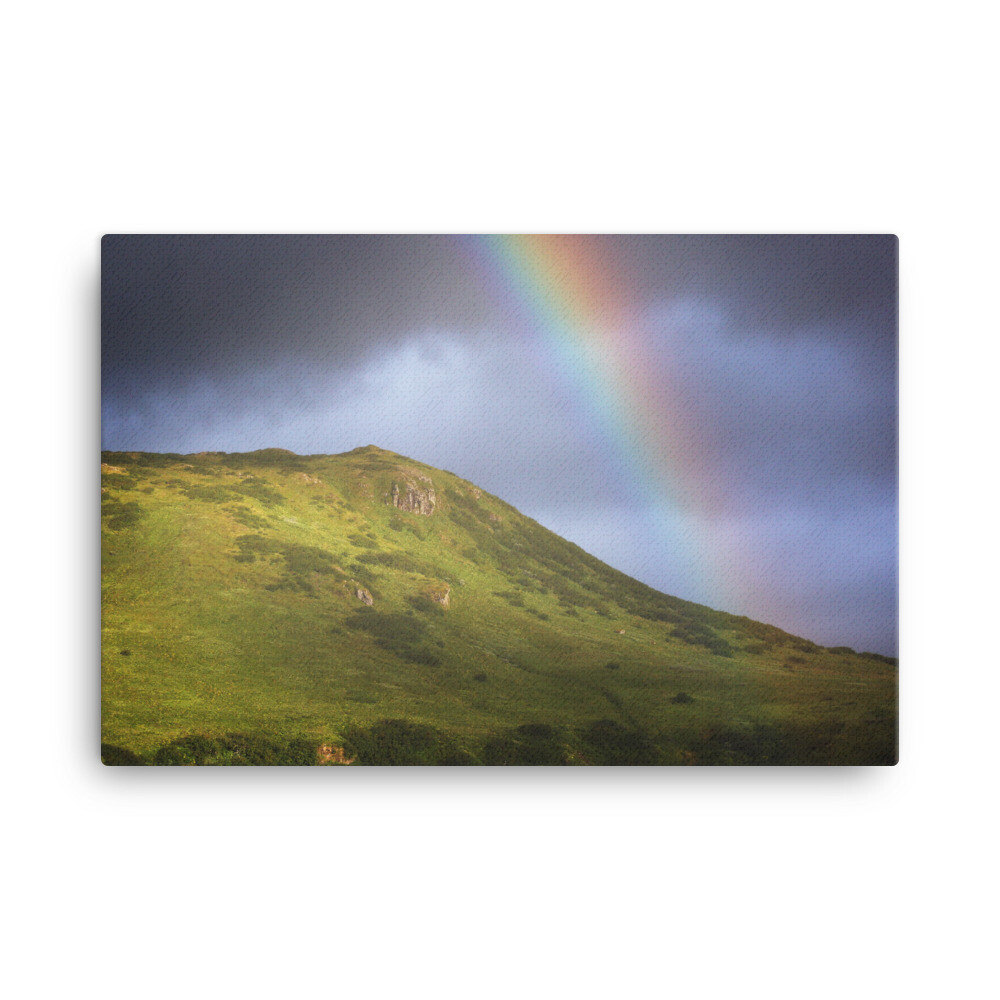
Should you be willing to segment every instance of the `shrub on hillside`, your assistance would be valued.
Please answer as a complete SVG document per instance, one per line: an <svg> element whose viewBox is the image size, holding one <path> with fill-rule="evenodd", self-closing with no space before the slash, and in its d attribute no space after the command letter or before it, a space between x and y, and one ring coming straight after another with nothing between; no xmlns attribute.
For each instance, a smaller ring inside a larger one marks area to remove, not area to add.
<svg viewBox="0 0 1000 1000"><path fill-rule="evenodd" d="M101 742L101 762L107 766L144 766L146 762L132 751L118 746Z"/></svg>
<svg viewBox="0 0 1000 1000"><path fill-rule="evenodd" d="M227 508L228 511L238 523L250 528L258 530L265 528L268 525L266 519L253 513L248 507L241 506Z"/></svg>
<svg viewBox="0 0 1000 1000"><path fill-rule="evenodd" d="M280 553L285 559L289 572L300 575L312 572L322 574L329 574L334 572L332 555L328 552L315 546L296 544L286 544L279 549Z"/></svg>
<svg viewBox="0 0 1000 1000"><path fill-rule="evenodd" d="M530 723L491 737L484 744L482 758L484 763L491 766L542 766L563 765L567 764L567 752L556 729L545 724Z"/></svg>
<svg viewBox="0 0 1000 1000"><path fill-rule="evenodd" d="M231 766L312 766L318 764L316 744L304 738L281 739L260 734L230 733L218 740L219 750L217 759L205 763L225 764Z"/></svg>
<svg viewBox="0 0 1000 1000"><path fill-rule="evenodd" d="M388 567L402 572L421 573L427 574L428 568L404 553L398 552L385 552L363 553L357 557L357 561L362 564Z"/></svg>
<svg viewBox="0 0 1000 1000"><path fill-rule="evenodd" d="M401 766L448 765L474 763L470 755L457 746L453 739L432 726L401 719L385 719L368 728L353 727L344 734L345 753L356 758L358 763L371 766Z"/></svg>
<svg viewBox="0 0 1000 1000"><path fill-rule="evenodd" d="M238 549L237 561L244 562L252 562L260 555L277 552L281 546L273 539L257 534L246 534L236 538L235 543Z"/></svg>
<svg viewBox="0 0 1000 1000"><path fill-rule="evenodd" d="M604 719L592 723L583 731L582 736L587 748L587 755L595 764L607 766L634 766L651 765L657 763L659 755L655 745L648 735L637 729L629 729L612 720Z"/></svg>
<svg viewBox="0 0 1000 1000"><path fill-rule="evenodd" d="M101 483L102 487L125 491L136 489L136 482L131 476L117 473L106 473L101 475Z"/></svg>
<svg viewBox="0 0 1000 1000"><path fill-rule="evenodd" d="M701 765L809 765L838 763L834 755L835 741L845 727L844 721L829 721L811 725L756 723L716 729L694 744L689 751L693 763ZM891 763L895 761L872 759L869 763Z"/></svg>
<svg viewBox="0 0 1000 1000"><path fill-rule="evenodd" d="M224 504L232 501L233 497L229 486L199 484L181 487L181 492L189 499L207 503Z"/></svg>
<svg viewBox="0 0 1000 1000"><path fill-rule="evenodd" d="M179 738L158 749L154 757L154 764L162 766L204 765L217 755L222 747L219 741L197 734L192 734Z"/></svg>
<svg viewBox="0 0 1000 1000"><path fill-rule="evenodd" d="M378 541L359 533L355 533L348 536L348 538L355 546L370 549L380 549Z"/></svg>
<svg viewBox="0 0 1000 1000"><path fill-rule="evenodd" d="M258 500L264 506L275 506L286 502L285 497L271 486L264 480L251 477L238 483L230 484L224 488L236 494Z"/></svg>
<svg viewBox="0 0 1000 1000"><path fill-rule="evenodd" d="M146 514L137 502L131 501L123 503L115 499L107 499L102 504L101 510L102 518L108 517L106 524L109 529L117 531L132 527L139 523Z"/></svg>
<svg viewBox="0 0 1000 1000"><path fill-rule="evenodd" d="M673 633L674 637L690 645L701 646L707 649L715 655L726 657L733 657L732 647L711 628L703 623L695 621L688 621L683 624L676 626Z"/></svg>
<svg viewBox="0 0 1000 1000"><path fill-rule="evenodd" d="M428 614L438 616L445 616L445 611L441 604L425 595L410 595L406 599L411 606L415 610L423 614Z"/></svg>
<svg viewBox="0 0 1000 1000"><path fill-rule="evenodd" d="M361 564L355 563L348 567L348 569L355 580L369 590L373 597L378 597L379 595L376 590L376 583L380 578L379 574L374 573L371 569Z"/></svg>

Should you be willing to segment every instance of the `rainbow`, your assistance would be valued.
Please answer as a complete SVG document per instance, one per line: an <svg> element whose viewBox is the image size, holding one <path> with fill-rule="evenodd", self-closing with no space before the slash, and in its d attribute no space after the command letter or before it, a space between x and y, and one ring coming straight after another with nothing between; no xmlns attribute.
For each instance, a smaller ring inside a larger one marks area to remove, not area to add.
<svg viewBox="0 0 1000 1000"><path fill-rule="evenodd" d="M677 595L731 611L738 607L732 560L709 525L721 497L706 465L692 417L684 411L676 381L664 377L663 351L669 348L636 308L640 300L620 262L610 258L600 237L543 235L474 236L471 241L472 255L506 309L518 312L523 325L536 332L547 365L588 424L588 432L600 440L603 450L618 464L618 476L648 514L648 530L686 571L684 575L697 593Z"/></svg>

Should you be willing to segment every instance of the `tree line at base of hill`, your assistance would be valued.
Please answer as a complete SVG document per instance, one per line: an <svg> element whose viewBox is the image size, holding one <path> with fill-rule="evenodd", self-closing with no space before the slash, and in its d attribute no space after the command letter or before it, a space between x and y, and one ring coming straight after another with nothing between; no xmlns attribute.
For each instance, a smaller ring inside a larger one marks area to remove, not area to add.
<svg viewBox="0 0 1000 1000"><path fill-rule="evenodd" d="M304 738L285 739L263 734L229 734L219 737L191 734L173 740L143 756L113 744L101 743L101 760L107 766L309 766L342 760L365 766L554 766L577 765L616 766L688 765L715 766L819 765L843 763L889 765L896 763L896 729L894 719L885 714L862 754L839 760L835 743L845 727L842 721L809 726L767 723L714 727L681 745L667 745L642 729L604 718L574 729L533 722L495 732L471 743L427 724L389 718L367 727L353 726L343 732L342 747L331 749Z"/></svg>

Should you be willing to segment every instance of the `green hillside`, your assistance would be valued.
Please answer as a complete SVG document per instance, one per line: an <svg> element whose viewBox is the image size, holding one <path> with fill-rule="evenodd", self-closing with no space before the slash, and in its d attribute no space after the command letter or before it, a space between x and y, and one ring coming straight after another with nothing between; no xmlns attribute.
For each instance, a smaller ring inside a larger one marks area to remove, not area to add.
<svg viewBox="0 0 1000 1000"><path fill-rule="evenodd" d="M102 758L109 764L305 764L353 761L357 764L888 764L896 762L896 661L843 648L827 649L763 624L664 595L609 567L458 476L370 446L340 455L303 457L276 448L244 454L171 455L105 452L102 456Z"/></svg>

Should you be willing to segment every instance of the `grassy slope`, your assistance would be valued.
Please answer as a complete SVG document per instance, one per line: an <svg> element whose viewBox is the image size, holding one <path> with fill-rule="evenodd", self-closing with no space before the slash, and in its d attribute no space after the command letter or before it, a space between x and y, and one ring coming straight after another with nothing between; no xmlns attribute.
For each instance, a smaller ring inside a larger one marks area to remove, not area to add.
<svg viewBox="0 0 1000 1000"><path fill-rule="evenodd" d="M896 667L884 660L824 649L775 629L659 594L611 569L463 479L370 446L343 455L303 457L276 450L240 455L161 456L105 452L102 474L103 740L144 755L184 733L256 732L338 745L349 728L401 717L445 730L474 753L487 734L533 721L561 727L573 758L586 763L586 748L574 736L594 720L609 719L652 735L668 763L701 762L706 735L770 724L798 727L823 761L861 763L894 760ZM388 501L393 483L422 485L421 474L432 479L438 505L431 516L397 511ZM356 596L359 586L372 592L375 607L368 610ZM679 691L693 696L690 703L673 703ZM435 602L450 588L448 609Z"/></svg>

